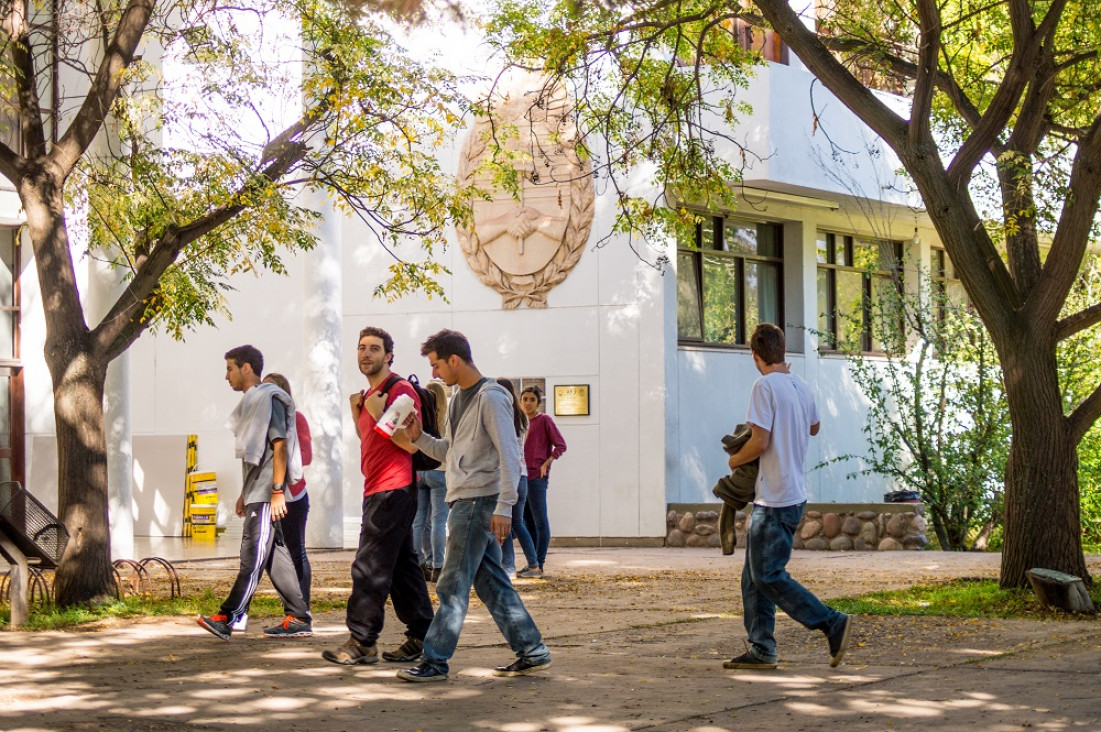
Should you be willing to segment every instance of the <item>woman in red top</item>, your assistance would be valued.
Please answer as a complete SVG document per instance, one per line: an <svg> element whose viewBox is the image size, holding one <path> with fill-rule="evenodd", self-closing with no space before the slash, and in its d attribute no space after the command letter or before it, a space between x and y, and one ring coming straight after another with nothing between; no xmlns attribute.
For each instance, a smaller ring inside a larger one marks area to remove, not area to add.
<svg viewBox="0 0 1101 732"><path fill-rule="evenodd" d="M543 396L537 386L529 386L524 389L520 398L520 406L529 420L529 426L524 446L524 455L528 480L528 502L535 530L533 534L539 566L533 566L517 574L518 577L542 577L551 535L547 507L547 494L551 464L566 451L566 443L551 417L538 411Z"/></svg>
<svg viewBox="0 0 1101 732"><path fill-rule="evenodd" d="M308 609L310 602L312 575L306 549L305 533L309 506L305 477L297 483L287 486L285 494L287 513L280 523L286 546L293 561L303 597ZM296 429L303 467L312 463L312 440L308 423L305 417L296 404ZM262 381L273 383L293 398L288 380L280 373L269 373Z"/></svg>

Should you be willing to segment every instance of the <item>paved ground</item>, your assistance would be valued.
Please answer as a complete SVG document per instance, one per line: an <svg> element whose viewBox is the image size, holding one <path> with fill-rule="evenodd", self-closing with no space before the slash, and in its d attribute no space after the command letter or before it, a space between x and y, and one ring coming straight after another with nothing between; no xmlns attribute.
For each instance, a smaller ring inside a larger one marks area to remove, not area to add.
<svg viewBox="0 0 1101 732"><path fill-rule="evenodd" d="M415 685L396 680L394 664L346 668L322 662L320 650L340 644L346 636L339 611L319 616L314 638L280 642L263 638L254 627L224 644L185 618L116 623L90 632L0 633L0 730L296 730L498 730L502 732L658 730L999 730L1101 730L1101 623L1097 619L1060 622L859 617L845 665L830 670L824 639L781 616L778 629L782 664L776 672L724 671L720 662L743 651L740 606L735 590L741 560L699 550L651 549L560 549L547 560L554 577L516 583L554 653L554 667L542 675L511 680L494 678L489 671L511 657L484 608L474 602L452 668L452 679L445 684ZM986 554L796 552L791 572L825 598L957 576L996 576L999 556ZM315 555L315 592L346 593L349 552ZM186 584L225 583L233 572L233 561L187 563L182 571ZM400 629L392 622L383 635L384 647L400 643ZM1091 571L1101 573L1101 557L1092 557Z"/></svg>

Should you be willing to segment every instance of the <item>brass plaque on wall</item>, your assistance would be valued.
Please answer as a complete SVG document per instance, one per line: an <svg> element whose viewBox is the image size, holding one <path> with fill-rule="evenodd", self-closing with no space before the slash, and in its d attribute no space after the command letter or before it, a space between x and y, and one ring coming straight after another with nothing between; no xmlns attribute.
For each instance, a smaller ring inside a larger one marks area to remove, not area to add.
<svg viewBox="0 0 1101 732"><path fill-rule="evenodd" d="M590 414L589 397L589 384L582 385L555 385L554 390L554 416L586 416Z"/></svg>

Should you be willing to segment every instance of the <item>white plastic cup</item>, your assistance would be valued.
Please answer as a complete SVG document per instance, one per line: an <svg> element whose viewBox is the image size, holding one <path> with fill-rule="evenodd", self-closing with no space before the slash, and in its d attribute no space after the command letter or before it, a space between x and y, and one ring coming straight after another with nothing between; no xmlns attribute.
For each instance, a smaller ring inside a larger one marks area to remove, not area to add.
<svg viewBox="0 0 1101 732"><path fill-rule="evenodd" d="M375 431L388 438L392 437L395 430L403 424L414 409L414 399L407 394L400 394L385 412L376 424Z"/></svg>

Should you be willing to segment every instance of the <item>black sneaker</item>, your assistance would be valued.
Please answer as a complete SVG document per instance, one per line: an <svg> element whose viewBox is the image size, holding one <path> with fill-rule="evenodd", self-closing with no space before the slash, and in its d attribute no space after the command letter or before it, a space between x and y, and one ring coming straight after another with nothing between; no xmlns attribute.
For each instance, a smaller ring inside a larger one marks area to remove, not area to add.
<svg viewBox="0 0 1101 732"><path fill-rule="evenodd" d="M523 658L519 658L508 665L495 668L493 672L495 676L504 677L513 677L526 675L549 668L552 664L549 656L543 659L537 660Z"/></svg>
<svg viewBox="0 0 1101 732"><path fill-rule="evenodd" d="M310 623L299 620L292 615L287 615L283 621L277 625L263 630L264 637L283 638L306 637L312 636L312 627Z"/></svg>
<svg viewBox="0 0 1101 732"><path fill-rule="evenodd" d="M342 665L354 665L359 664L368 665L377 663L379 658L376 644L368 646L360 643L354 637L350 637L345 643L334 651L326 650L322 653L323 658L330 662Z"/></svg>
<svg viewBox="0 0 1101 732"><path fill-rule="evenodd" d="M423 650L423 640L412 637L407 637L404 643L395 651L382 652L382 658L389 662L407 662L414 661L419 659Z"/></svg>
<svg viewBox="0 0 1101 732"><path fill-rule="evenodd" d="M448 678L448 674L441 671L435 667L426 663L422 663L409 669L398 671L396 675L400 679L410 682L435 682L446 681Z"/></svg>
<svg viewBox="0 0 1101 732"><path fill-rule="evenodd" d="M431 569L430 574L428 581L433 583L437 583L442 573L442 568L438 567Z"/></svg>
<svg viewBox="0 0 1101 732"><path fill-rule="evenodd" d="M760 670L769 670L777 668L777 663L764 661L747 652L741 655L723 663L723 668L727 669Z"/></svg>
<svg viewBox="0 0 1101 732"><path fill-rule="evenodd" d="M199 616L196 621L201 627L225 641L229 641L233 630L228 622L228 617L220 614L216 614L212 616Z"/></svg>
<svg viewBox="0 0 1101 732"><path fill-rule="evenodd" d="M852 622L851 616L843 615L843 620L841 625L834 632L827 635L831 657L830 662L830 667L837 667L841 663L849 643L849 638Z"/></svg>

